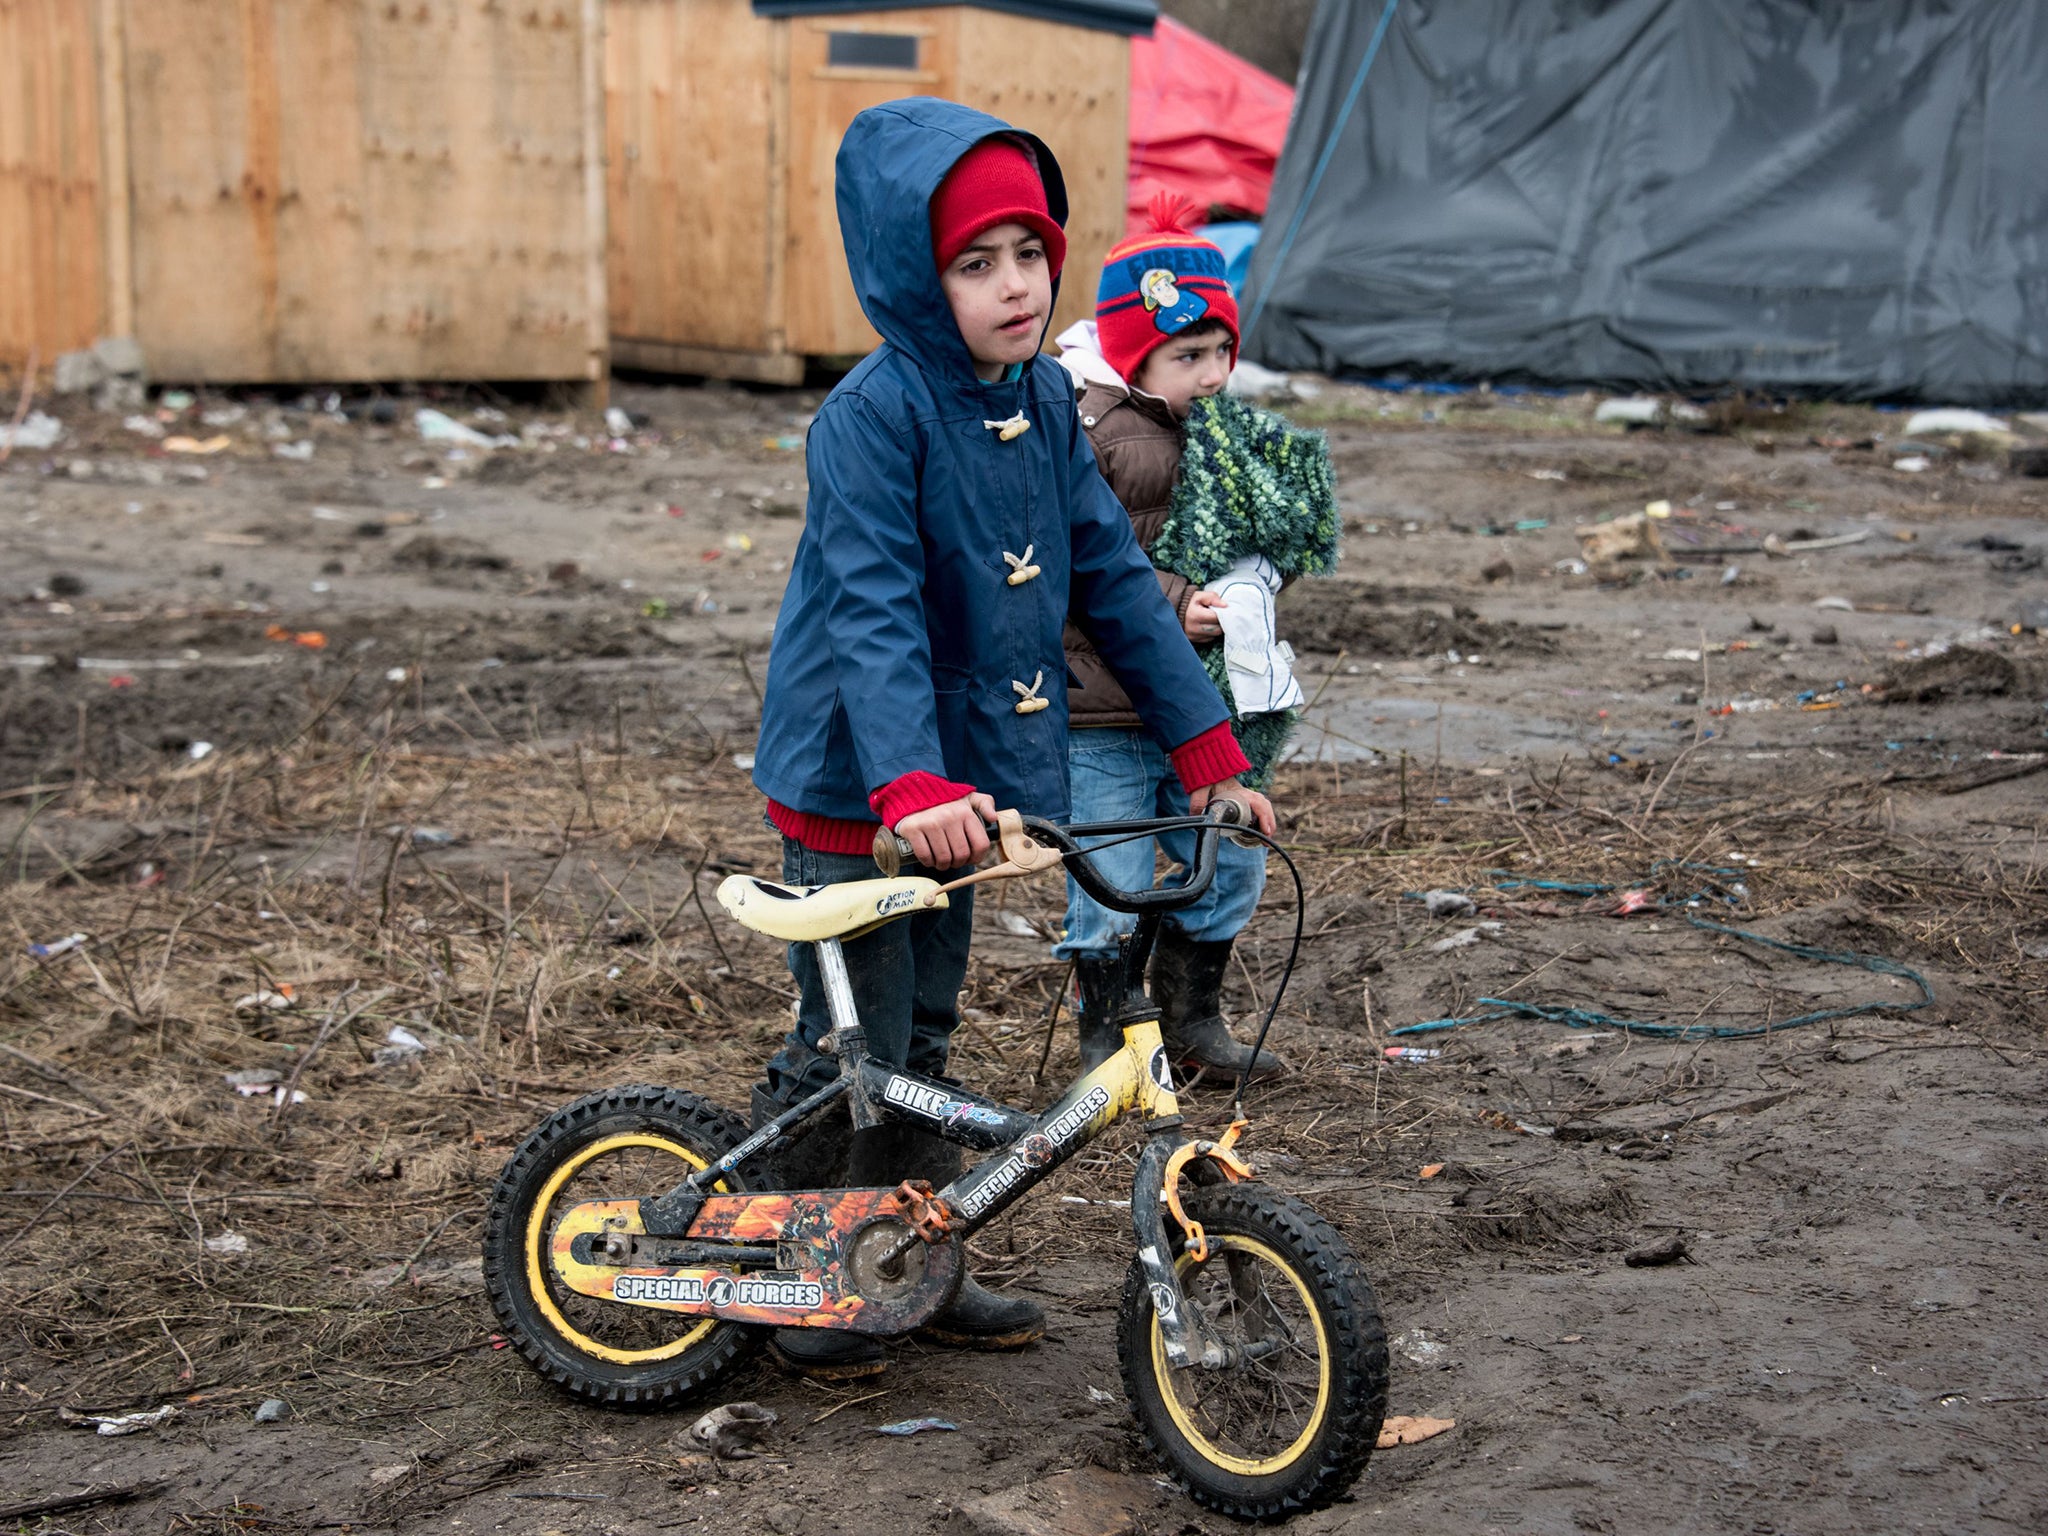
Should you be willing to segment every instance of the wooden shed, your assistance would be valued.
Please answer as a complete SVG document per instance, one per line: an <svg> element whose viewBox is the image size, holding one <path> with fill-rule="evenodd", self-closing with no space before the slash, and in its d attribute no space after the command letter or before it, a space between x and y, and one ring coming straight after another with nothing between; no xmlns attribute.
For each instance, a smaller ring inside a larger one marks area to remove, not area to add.
<svg viewBox="0 0 2048 1536"><path fill-rule="evenodd" d="M100 335L134 335L155 378L180 381L291 382L458 378L602 381L607 368L600 0L0 0L0 369L87 345Z"/></svg>
<svg viewBox="0 0 2048 1536"><path fill-rule="evenodd" d="M612 350L617 364L766 382L797 383L808 358L862 355L878 343L858 306L841 250L834 197L834 158L844 130L858 111L906 95L937 94L980 108L1039 134L1059 157L1071 199L1067 272L1054 330L1089 314L1100 260L1124 229L1131 35L1151 28L1154 0L1021 0L912 6L821 0L607 0L606 94Z"/></svg>

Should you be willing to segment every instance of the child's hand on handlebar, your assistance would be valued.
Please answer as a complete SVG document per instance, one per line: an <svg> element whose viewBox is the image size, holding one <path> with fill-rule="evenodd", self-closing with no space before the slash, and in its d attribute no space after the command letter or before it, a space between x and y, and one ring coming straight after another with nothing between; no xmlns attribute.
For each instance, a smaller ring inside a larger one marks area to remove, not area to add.
<svg viewBox="0 0 2048 1536"><path fill-rule="evenodd" d="M895 825L894 832L909 843L918 862L931 869L947 871L976 863L991 847L984 823L995 821L997 809L991 796L977 792L961 799L906 816Z"/></svg>
<svg viewBox="0 0 2048 1536"><path fill-rule="evenodd" d="M1202 814L1214 800L1230 800L1240 805L1245 813L1244 819L1270 837L1277 834L1277 821L1268 797L1243 785L1233 776L1216 784L1197 789L1189 793L1189 807L1191 814Z"/></svg>

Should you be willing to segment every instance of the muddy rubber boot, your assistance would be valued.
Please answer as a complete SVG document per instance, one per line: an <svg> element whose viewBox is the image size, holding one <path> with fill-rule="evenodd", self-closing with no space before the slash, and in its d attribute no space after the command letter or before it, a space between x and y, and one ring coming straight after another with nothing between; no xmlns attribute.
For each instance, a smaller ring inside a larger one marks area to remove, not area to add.
<svg viewBox="0 0 2048 1536"><path fill-rule="evenodd" d="M790 1146L779 1151L771 1163L776 1170L802 1176L778 1179L785 1188L856 1188L899 1183L901 1178L888 1176L882 1165L895 1166L905 1151L900 1144L893 1148L894 1158L877 1155L893 1149L877 1147L875 1138L899 1131L897 1127L876 1127L866 1133L854 1131L842 1105L833 1107ZM883 1345L873 1336L832 1329L777 1328L771 1336L771 1351L790 1369L809 1378L830 1381L857 1380L882 1373L889 1363ZM757 1088L753 1100L753 1124L756 1128L786 1108Z"/></svg>
<svg viewBox="0 0 2048 1536"><path fill-rule="evenodd" d="M935 1314L917 1331L920 1338L949 1347L987 1351L1001 1351L1022 1348L1044 1338L1047 1323L1042 1307L1027 1298L993 1293L965 1274L955 1300ZM936 1136L908 1127L913 1149L904 1178L927 1180L937 1190L960 1175L962 1149Z"/></svg>
<svg viewBox="0 0 2048 1536"><path fill-rule="evenodd" d="M741 1174L751 1188L813 1189L841 1187L850 1148L852 1125L844 1104L834 1104L777 1144L751 1158ZM791 1107L757 1086L752 1090L749 1131L756 1130Z"/></svg>
<svg viewBox="0 0 2048 1536"><path fill-rule="evenodd" d="M1083 957L1075 962L1075 976L1079 1000L1075 1013L1078 1024L1082 1075L1092 1071L1122 1048L1122 1031L1114 1024L1113 1017L1121 1001L1121 960Z"/></svg>
<svg viewBox="0 0 2048 1536"><path fill-rule="evenodd" d="M1160 1029L1169 1057L1178 1064L1191 1064L1233 1074L1241 1072L1248 1061L1253 1061L1253 1075L1268 1075L1285 1070L1280 1057L1260 1049L1254 1062L1252 1048L1233 1039L1222 1019L1220 1008L1221 987L1234 941L1195 941L1169 926L1160 931L1151 965L1151 998L1161 1012Z"/></svg>

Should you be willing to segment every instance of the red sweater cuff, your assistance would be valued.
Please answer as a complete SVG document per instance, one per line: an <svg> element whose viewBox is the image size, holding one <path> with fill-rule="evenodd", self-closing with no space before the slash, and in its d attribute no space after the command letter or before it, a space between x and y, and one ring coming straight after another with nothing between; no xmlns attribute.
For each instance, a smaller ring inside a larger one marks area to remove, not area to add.
<svg viewBox="0 0 2048 1536"><path fill-rule="evenodd" d="M1235 739L1228 723L1224 722L1172 749L1170 754L1173 765L1184 789L1189 792L1210 786L1248 771L1251 766Z"/></svg>
<svg viewBox="0 0 2048 1536"><path fill-rule="evenodd" d="M922 771L913 771L874 791L869 798L869 803L884 824L893 829L904 818L922 811L957 801L975 792L973 786L955 783Z"/></svg>

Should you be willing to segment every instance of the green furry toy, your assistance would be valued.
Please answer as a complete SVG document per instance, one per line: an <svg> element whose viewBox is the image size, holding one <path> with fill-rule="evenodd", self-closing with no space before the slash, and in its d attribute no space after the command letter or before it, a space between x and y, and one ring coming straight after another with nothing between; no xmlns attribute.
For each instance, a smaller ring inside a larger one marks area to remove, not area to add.
<svg viewBox="0 0 2048 1536"><path fill-rule="evenodd" d="M1281 417L1226 394L1196 400L1185 425L1185 444L1167 521L1149 552L1156 565L1205 586L1251 555L1263 557L1283 580L1331 572L1337 564L1341 525L1327 443L1321 433L1294 428ZM1232 728L1253 768L1246 782L1263 790L1300 714L1298 708L1239 716L1229 682L1222 643L1202 648L1205 665L1232 712Z"/></svg>

